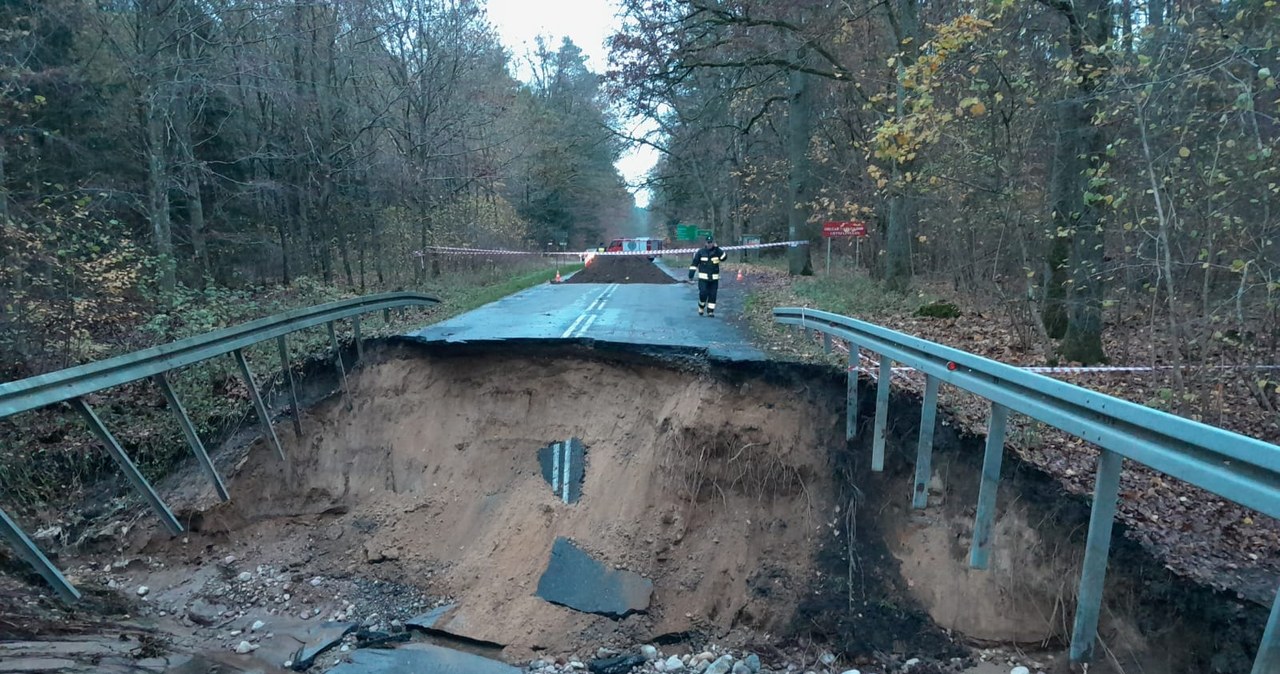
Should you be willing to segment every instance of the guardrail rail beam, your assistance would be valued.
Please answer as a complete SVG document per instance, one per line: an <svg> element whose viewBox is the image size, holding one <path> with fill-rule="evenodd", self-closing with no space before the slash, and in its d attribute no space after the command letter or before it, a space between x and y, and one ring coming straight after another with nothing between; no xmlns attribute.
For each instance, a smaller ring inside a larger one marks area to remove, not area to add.
<svg viewBox="0 0 1280 674"><path fill-rule="evenodd" d="M775 308L775 320L785 326L816 330L867 349L881 359L880 387L877 391L877 430L873 448L873 467L881 455L883 400L887 400L888 363L895 362L992 402L970 562L974 568L985 568L989 560L989 546L995 519L999 476L1007 418L1009 412L1025 415L1103 449L1099 471L1070 659L1084 661L1092 652L1115 511L1115 491L1122 459L1132 460L1271 517L1280 519L1280 446L1087 389L960 350L838 314L795 307ZM1278 595L1254 666L1253 674L1280 674L1280 599ZM922 482L927 491L923 441L918 450L913 505L918 505ZM926 383L926 399L932 397ZM858 362L851 352L850 364Z"/></svg>
<svg viewBox="0 0 1280 674"><path fill-rule="evenodd" d="M334 321L354 317L358 353L360 331L358 318L361 314L381 310L389 325L391 309L438 304L438 299L412 292L396 292L354 298L303 308L122 355L0 385L0 418L64 402L79 412L130 481L174 535L184 530L100 419L81 397L112 387L153 377L178 417L179 423L203 470L210 476L221 499L228 496L181 404L164 375L171 370L188 366L232 352L248 385L258 415L288 471L287 460L241 349L276 337L284 376L289 382L295 430L301 436L299 409L285 338L287 334L327 323L345 390L346 376L333 327ZM71 603L80 595L34 546L17 525L5 516L0 533L51 584L63 599Z"/></svg>

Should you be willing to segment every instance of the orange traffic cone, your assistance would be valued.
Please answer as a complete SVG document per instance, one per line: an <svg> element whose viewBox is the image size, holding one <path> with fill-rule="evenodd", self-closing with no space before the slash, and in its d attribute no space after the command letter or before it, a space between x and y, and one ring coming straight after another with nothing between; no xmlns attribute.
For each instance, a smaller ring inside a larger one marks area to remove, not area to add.
<svg viewBox="0 0 1280 674"><path fill-rule="evenodd" d="M560 272L557 268L556 275L554 281L554 283L561 283L562 281Z"/></svg>
<svg viewBox="0 0 1280 674"><path fill-rule="evenodd" d="M740 282L744 281L744 275L742 269L739 269L737 275L737 281Z"/></svg>

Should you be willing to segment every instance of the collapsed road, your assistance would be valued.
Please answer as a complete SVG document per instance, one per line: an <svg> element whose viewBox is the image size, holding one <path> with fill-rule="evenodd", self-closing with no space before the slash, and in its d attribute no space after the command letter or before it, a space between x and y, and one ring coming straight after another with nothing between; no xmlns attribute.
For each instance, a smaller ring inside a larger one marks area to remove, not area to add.
<svg viewBox="0 0 1280 674"><path fill-rule="evenodd" d="M343 673L542 671L806 671L959 671L981 664L972 644L1053 645L1066 637L1064 589L1077 574L1083 508L1016 463L1002 507L992 572L971 571L964 548L980 471L975 442L941 426L929 510L914 514L905 502L916 430L908 416L891 419L889 460L883 475L866 472L867 433L845 442L843 374L819 367L764 361L731 322L691 319L688 285L546 286L427 330L366 347L366 356L341 390L327 365L317 365L306 380L332 393L302 412L302 435L280 434L292 466L286 469L261 438L226 445L215 457L233 498L221 504L191 467L158 485L189 529L181 538L128 510L106 523L117 536L59 552L61 562L92 594L103 621L88 632L114 637L48 639L58 628L1 626L24 640L0 646L0 671L331 671ZM1139 550L1125 548L1112 576L1122 592L1102 627L1114 664L1130 671L1234 671L1248 656L1209 663L1210 655L1257 641L1258 612L1177 582ZM1056 660L1043 656L997 656L996 672L1049 670ZM597 315L584 336L565 339L559 324ZM670 330L672 342L644 336L651 329Z"/></svg>

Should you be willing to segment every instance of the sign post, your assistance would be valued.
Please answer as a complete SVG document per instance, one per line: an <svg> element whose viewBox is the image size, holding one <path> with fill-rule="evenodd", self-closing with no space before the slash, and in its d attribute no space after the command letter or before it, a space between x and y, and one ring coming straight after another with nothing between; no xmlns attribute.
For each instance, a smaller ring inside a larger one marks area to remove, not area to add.
<svg viewBox="0 0 1280 674"><path fill-rule="evenodd" d="M860 240L868 235L865 223L858 221L828 221L823 223L822 235L827 240L826 274L829 275L831 263L831 239L838 237L844 238L851 237L856 238L859 248L858 252L860 256Z"/></svg>

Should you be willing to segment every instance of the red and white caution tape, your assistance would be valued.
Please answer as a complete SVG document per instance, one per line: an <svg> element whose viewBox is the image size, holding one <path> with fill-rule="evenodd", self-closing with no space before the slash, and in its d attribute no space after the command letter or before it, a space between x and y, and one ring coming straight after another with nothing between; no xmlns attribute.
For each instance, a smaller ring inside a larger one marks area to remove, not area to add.
<svg viewBox="0 0 1280 674"><path fill-rule="evenodd" d="M1080 374L1131 373L1170 371L1180 367L1171 365L1157 365L1155 366L1014 366L1024 371L1043 374ZM1273 371L1280 370L1280 365L1211 365L1207 366L1182 366L1182 369L1217 370L1252 370ZM866 373L874 380L879 378L879 361L860 351L858 370ZM905 366L896 366L891 368L892 375L909 381L911 373L919 372L914 368ZM849 350L847 344L839 340L833 340L833 346L837 351L847 354ZM817 340L821 341L821 333L816 333ZM852 371L855 367L851 366L847 370Z"/></svg>
<svg viewBox="0 0 1280 674"><path fill-rule="evenodd" d="M681 248L652 250L603 252L590 250L586 251L525 251L502 249L484 249L442 246L430 246L422 250L413 251L413 256L422 257L429 254L485 256L510 255L579 257L596 256L643 256L674 255L690 255L696 253L701 248ZM750 250L807 245L808 241L788 241L784 242L722 246L721 251Z"/></svg>

